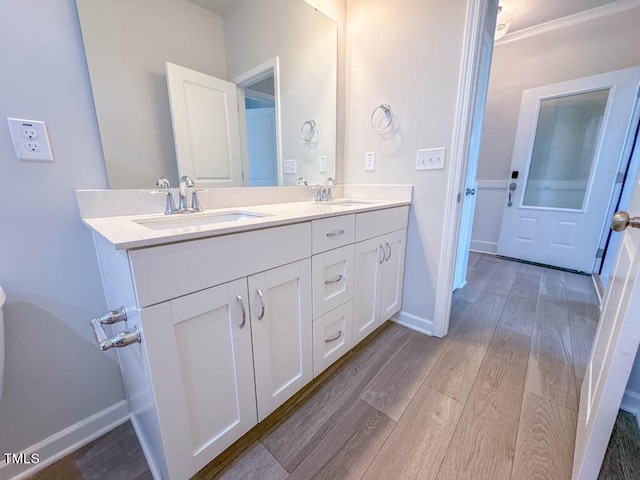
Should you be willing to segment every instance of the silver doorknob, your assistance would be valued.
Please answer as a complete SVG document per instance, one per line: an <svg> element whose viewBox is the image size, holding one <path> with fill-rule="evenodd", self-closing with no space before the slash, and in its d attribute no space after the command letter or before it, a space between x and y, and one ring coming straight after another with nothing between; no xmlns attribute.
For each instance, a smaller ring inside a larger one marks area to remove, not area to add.
<svg viewBox="0 0 640 480"><path fill-rule="evenodd" d="M476 191L476 190L471 188L467 188L466 191L466 195L475 195Z"/></svg>
<svg viewBox="0 0 640 480"><path fill-rule="evenodd" d="M621 232L625 230L628 226L635 228L640 228L640 217L635 217L631 218L627 212L623 211L615 212L611 222L611 229L617 232Z"/></svg>

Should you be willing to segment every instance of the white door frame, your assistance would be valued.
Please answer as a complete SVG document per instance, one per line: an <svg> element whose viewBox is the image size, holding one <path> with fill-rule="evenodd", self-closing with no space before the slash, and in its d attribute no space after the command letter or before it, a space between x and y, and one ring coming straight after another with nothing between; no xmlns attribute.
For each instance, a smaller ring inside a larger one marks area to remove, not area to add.
<svg viewBox="0 0 640 480"><path fill-rule="evenodd" d="M245 172L245 186L249 180L248 161L247 134L246 121L245 88L272 75L274 79L275 110L276 146L276 157L278 177L278 185L283 186L283 180L282 151L281 128L280 81L279 56L276 56L249 70L230 80L238 86L238 108L240 120L240 131L241 137L243 164L243 170Z"/></svg>
<svg viewBox="0 0 640 480"><path fill-rule="evenodd" d="M479 54L479 63L476 95L473 106L474 114L469 150L469 154L465 176L465 181L460 198L462 202L461 222L453 289L462 288L466 283L466 279L475 211L476 207L478 186L477 175L482 133L487 100L494 40L497 19L487 16L483 30L481 50ZM497 0L493 3L490 2L488 8L497 10Z"/></svg>
<svg viewBox="0 0 640 480"><path fill-rule="evenodd" d="M459 80L452 142L451 161L451 171L448 177L442 240L442 249L440 254L432 334L438 337L446 336L448 330L452 299L456 262L462 219L462 202L458 202L458 194L462 196L471 148L471 140L474 126L475 102L479 85L483 34L490 6L496 4L495 0L467 0L466 21L462 53L462 62Z"/></svg>

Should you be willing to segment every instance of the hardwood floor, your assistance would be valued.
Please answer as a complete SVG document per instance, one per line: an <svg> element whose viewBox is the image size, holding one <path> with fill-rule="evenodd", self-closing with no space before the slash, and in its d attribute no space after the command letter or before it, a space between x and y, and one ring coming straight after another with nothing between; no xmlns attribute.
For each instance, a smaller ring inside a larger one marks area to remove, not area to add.
<svg viewBox="0 0 640 480"><path fill-rule="evenodd" d="M467 285L454 294L449 335L443 339L428 337L393 323L379 331L373 339L354 351L315 391L293 406L284 417L271 426L221 471L206 467L196 478L233 480L322 479L438 479L569 479L571 474L579 386L593 338L598 315L597 298L588 277L472 253ZM57 478L53 466L41 471L40 479ZM110 476L103 470L104 478L138 478L142 472L131 470L131 476ZM621 471L622 465L615 462L607 466L609 472ZM624 456L617 450L607 458L619 459Z"/></svg>

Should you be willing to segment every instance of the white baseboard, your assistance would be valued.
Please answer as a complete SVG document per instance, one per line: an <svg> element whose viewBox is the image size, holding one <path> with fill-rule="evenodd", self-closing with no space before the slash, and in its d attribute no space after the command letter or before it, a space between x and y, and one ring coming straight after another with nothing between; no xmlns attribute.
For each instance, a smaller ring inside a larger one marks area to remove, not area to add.
<svg viewBox="0 0 640 480"><path fill-rule="evenodd" d="M402 310L398 315L393 317L391 320L397 323L406 327L425 334L432 336L433 326L433 321L408 313Z"/></svg>
<svg viewBox="0 0 640 480"><path fill-rule="evenodd" d="M497 253L498 244L494 242L490 242L477 240L472 239L470 243L470 250L481 253L485 253L489 254L496 255Z"/></svg>
<svg viewBox="0 0 640 480"><path fill-rule="evenodd" d="M107 408L25 449L21 452L11 452L15 453L23 453L28 456L34 453L39 454L39 462L35 464L7 464L3 456L0 462L0 480L19 479L30 477L36 472L57 461L65 456L126 422L129 418L129 412L126 400L123 400Z"/></svg>
<svg viewBox="0 0 640 480"><path fill-rule="evenodd" d="M624 394L620 408L621 409L634 415L640 428L640 393L635 392L630 390L626 390Z"/></svg>

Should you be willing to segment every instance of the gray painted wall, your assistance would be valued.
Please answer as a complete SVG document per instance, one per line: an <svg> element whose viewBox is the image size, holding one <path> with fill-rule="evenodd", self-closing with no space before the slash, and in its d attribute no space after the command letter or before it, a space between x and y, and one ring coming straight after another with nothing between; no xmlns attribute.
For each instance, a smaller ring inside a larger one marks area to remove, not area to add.
<svg viewBox="0 0 640 480"><path fill-rule="evenodd" d="M347 6L347 125L345 147L345 175L347 183L384 184L414 184L407 243L407 260L404 287L403 311L427 321L433 321L443 232L445 196L448 177L451 173L450 155L452 142L466 10L466 2L442 0L349 0ZM416 171L416 149L447 147L445 170ZM370 117L374 108L383 103L390 104L395 115L394 128L379 135L371 126ZM375 172L364 172L365 152L376 152Z"/></svg>
<svg viewBox="0 0 640 480"><path fill-rule="evenodd" d="M3 67L0 77L0 169L1 187L0 282L8 296L5 312L6 330L6 365L4 395L0 405L0 452L17 452L123 399L124 393L115 356L98 352L88 324L89 319L103 312L106 307L92 239L88 229L80 223L74 191L81 188L106 188L107 182L75 4L74 0L4 0L0 6L0 63ZM17 162L5 120L7 116L46 121L55 159L54 163Z"/></svg>

